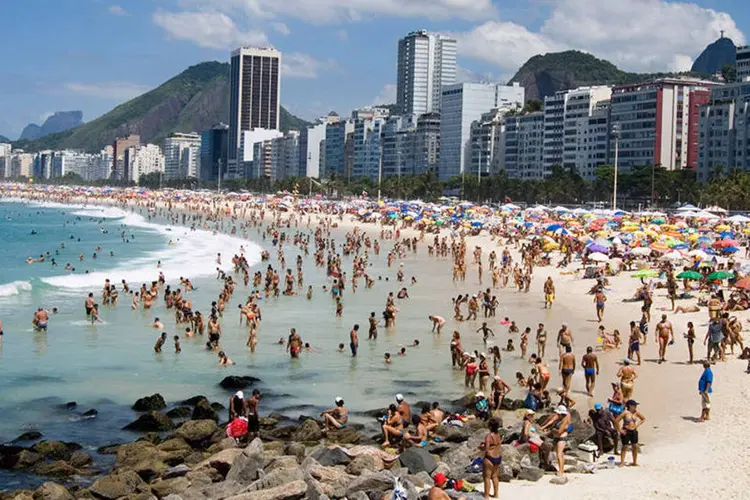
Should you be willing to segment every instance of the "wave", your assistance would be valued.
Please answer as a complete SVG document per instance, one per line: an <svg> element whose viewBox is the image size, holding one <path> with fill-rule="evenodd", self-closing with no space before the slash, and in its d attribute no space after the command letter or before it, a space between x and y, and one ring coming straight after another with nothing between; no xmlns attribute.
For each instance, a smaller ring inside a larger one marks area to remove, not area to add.
<svg viewBox="0 0 750 500"><path fill-rule="evenodd" d="M70 274L39 279L44 283L58 288L71 289L86 289L102 287L107 278L115 285L125 279L131 287L157 280L160 271L164 273L167 282L177 281L181 275L192 280L198 277L213 276L216 272L216 255L222 253L224 262L230 262L232 254L240 254L240 246L244 247L244 253L249 265L255 265L261 261L261 248L252 242L228 235L201 230L191 230L182 226L166 226L149 222L141 215L110 206L106 212L112 218L116 216L121 219L123 224L153 231L163 235L165 242L171 242L168 246L151 252L145 256L128 262L112 269L84 274ZM93 207L85 207L87 215L97 215L88 211Z"/></svg>
<svg viewBox="0 0 750 500"><path fill-rule="evenodd" d="M0 297L5 297L18 295L22 292L32 291L32 284L27 281L13 281L13 282L5 284L0 285Z"/></svg>

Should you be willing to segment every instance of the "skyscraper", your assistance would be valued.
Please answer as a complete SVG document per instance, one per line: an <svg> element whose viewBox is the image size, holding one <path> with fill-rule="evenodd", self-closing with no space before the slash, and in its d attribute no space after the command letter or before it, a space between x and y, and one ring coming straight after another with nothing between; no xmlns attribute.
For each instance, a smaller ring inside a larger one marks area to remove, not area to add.
<svg viewBox="0 0 750 500"><path fill-rule="evenodd" d="M439 112L442 95L442 86L456 83L456 40L434 33L430 33L425 30L420 30L408 34L405 38L399 40L398 47L397 86L397 105L403 115L419 115L430 112Z"/></svg>
<svg viewBox="0 0 750 500"><path fill-rule="evenodd" d="M230 88L230 108L228 150L229 176L238 171L238 151L241 145L242 132L255 129L279 130L280 69L281 53L272 48L241 47L231 53Z"/></svg>

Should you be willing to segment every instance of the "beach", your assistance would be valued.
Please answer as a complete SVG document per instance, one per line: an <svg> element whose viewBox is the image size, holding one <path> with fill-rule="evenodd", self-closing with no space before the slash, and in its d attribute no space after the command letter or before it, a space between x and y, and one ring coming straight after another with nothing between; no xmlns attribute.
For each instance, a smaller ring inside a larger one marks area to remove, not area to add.
<svg viewBox="0 0 750 500"><path fill-rule="evenodd" d="M346 291L343 318L335 320L333 305L321 296L326 278L315 273L311 256L305 260L305 277L315 288L315 307L311 309L302 296L279 298L276 302L262 303L265 319L260 331L263 351L272 353L272 363L246 357L239 326L234 330L228 354L263 380L269 371L278 371L267 380L280 393L311 380L312 384L293 393L296 405L305 404L305 393L315 410L341 394L355 412L386 406L396 392L407 392L411 400L452 399L463 394L462 373L450 370L450 331L460 330L466 351L485 348L477 331L483 321L457 322L451 319L451 297L461 293L473 293L492 285L488 272L481 284L468 256L476 245L483 248L483 257L502 248L486 231L466 238L468 271L465 283L451 282L451 259L427 256L427 245L434 235L428 233L415 254L408 252L389 269L383 259L394 240L383 240L380 259L373 258L372 276L390 277L388 284L378 279L372 290L360 289L351 299ZM713 366L716 379L711 422L696 423L701 407L697 386L702 367L685 364L687 349L683 335L687 321L695 322L697 335L696 357L701 360L705 354L702 344L708 318L707 310L686 314L667 313L674 326L676 343L668 349L667 362L658 365L653 330L669 300L664 289L655 292L649 342L642 349L644 363L636 369L638 375L634 396L647 420L641 430L642 456L638 467L599 471L593 475L569 474L569 482L564 487L542 482L514 481L501 485L501 494L526 493L538 498L559 498L560 493L573 498L600 498L611 494L621 498L693 498L718 494L728 498L742 498L747 479L737 472L750 450L743 428L744 401L750 387L744 363L732 357ZM489 326L496 332L495 344L502 346L510 336L518 343L518 334L510 335L498 321L506 316L516 321L521 329L543 322L549 331L548 354L553 389L560 384L554 335L561 323L567 323L574 334L574 351L579 361L587 345L597 346L597 325L592 296L586 293L594 282L567 273L579 263L575 262L564 270L554 266L536 267L528 294L511 288L496 291L500 305ZM388 292L396 292L402 286L408 287L410 298L399 302L398 322L393 331L366 345L364 339L356 364L336 350L337 339L343 343L353 323L365 324L370 311L380 312ZM617 328L626 336L629 322L640 318L640 303L621 301L632 296L639 282L626 273L609 278L604 326L609 330ZM583 395L584 381L580 369L574 374L571 394L582 416L596 402L605 402L626 351L624 346L618 351L598 353L601 371L593 399ZM312 337L311 343L323 352L310 368L305 359L290 368L288 357L272 344L277 337L286 335L289 328L300 328L302 335L318 321L327 333ZM346 232L357 228L377 239L382 228L349 214L337 220L332 236L340 244ZM528 374L528 366L517 352L504 354L503 378L514 388L509 397L523 399L525 392L514 384L513 373L519 369ZM221 378L221 371L212 368L209 383L194 382L175 395L176 383L164 389L164 395L177 400L204 392ZM384 372L382 354L419 338L421 347L409 350L406 359L398 359ZM115 205L142 211L137 202L100 198L70 198L67 203ZM132 340L147 355L156 334L147 327L150 317L142 317L141 334ZM552 309L544 309L543 284L548 275L554 279L557 294ZM431 334L428 314L440 314L448 320L441 335ZM312 230L329 215L312 214L310 229L303 224L285 230L291 232ZM251 240L270 251L270 263L277 267L274 247L254 233ZM169 203L174 213L191 213L196 204ZM398 263L403 262L406 278L403 284L394 282ZM240 241L226 242L224 256L228 261ZM420 233L408 227L400 229L402 237L418 237ZM287 249L287 267L292 267L296 249ZM214 363L201 353L191 363ZM266 225L279 212L266 209ZM197 291L209 293L209 276ZM99 291L101 284L90 289L82 285L79 292ZM234 303L230 304L226 317L235 318ZM733 313L746 325L747 312ZM253 269L263 269L268 263L255 261ZM7 354L10 337L5 337L3 348ZM237 222L225 221L225 231ZM414 286L408 283L412 275L418 280ZM696 300L684 300L679 305L693 304ZM727 459L733 451L739 461ZM528 353L536 351L532 339ZM174 331L171 318L166 330ZM168 205L159 201L156 210ZM202 238L215 238L209 231ZM185 346L198 352L200 346ZM424 388L413 382L426 381ZM102 392L113 389L100 386ZM129 392L126 400L135 400Z"/></svg>

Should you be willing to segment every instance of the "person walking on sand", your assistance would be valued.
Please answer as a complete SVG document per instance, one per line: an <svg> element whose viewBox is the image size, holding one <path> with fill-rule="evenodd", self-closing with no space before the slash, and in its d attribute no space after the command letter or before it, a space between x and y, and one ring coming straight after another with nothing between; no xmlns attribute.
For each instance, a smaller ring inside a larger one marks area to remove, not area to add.
<svg viewBox="0 0 750 500"><path fill-rule="evenodd" d="M569 345L565 347L565 353L560 357L559 364L560 375L562 376L563 384L566 393L567 395L570 391L571 380L575 370L576 363L575 356L572 352L572 347Z"/></svg>
<svg viewBox="0 0 750 500"><path fill-rule="evenodd" d="M603 319L605 304L607 298L601 289L598 289L595 294L593 302L595 303L597 318L598 322L601 322Z"/></svg>
<svg viewBox="0 0 750 500"><path fill-rule="evenodd" d="M699 380L698 387L701 400L701 409L702 407L701 415L697 422L704 422L709 420L711 405L710 394L712 393L713 381L713 374L711 368L711 364L707 359L703 363L703 372Z"/></svg>
<svg viewBox="0 0 750 500"><path fill-rule="evenodd" d="M718 317L710 319L707 331L704 341L704 345L707 345L707 352L706 359L709 361L714 362L718 356L723 362L724 358L724 352L722 347L722 343L724 340L723 327Z"/></svg>
<svg viewBox="0 0 750 500"><path fill-rule="evenodd" d="M551 308L555 297L555 287L552 278L548 277L544 284L545 308Z"/></svg>
<svg viewBox="0 0 750 500"><path fill-rule="evenodd" d="M616 424L621 437L621 460L620 467L625 466L626 453L629 446L633 460L631 466L638 466L637 461L639 441L638 428L645 422L645 418L637 409L638 403L632 399L625 402L625 409L616 420Z"/></svg>
<svg viewBox="0 0 750 500"><path fill-rule="evenodd" d="M659 344L659 356L658 365L667 360L665 358L667 345L674 343L674 333L672 323L667 320L667 315L663 314L660 321L656 327L656 333Z"/></svg>
<svg viewBox="0 0 750 500"><path fill-rule="evenodd" d="M587 394L592 398L595 386L596 378L599 374L599 365L597 356L593 351L593 347L588 346L585 355L583 356L581 365L584 370Z"/></svg>
<svg viewBox="0 0 750 500"><path fill-rule="evenodd" d="M637 377L635 370L630 364L630 360L626 358L623 362L623 366L621 366L616 375L620 380L620 386L623 394L623 398L627 400L631 398L634 388L634 382Z"/></svg>
<svg viewBox="0 0 750 500"><path fill-rule="evenodd" d="M628 347L627 359L632 361L634 353L637 357L639 367L641 364L641 356L640 352L641 336L641 332L640 328L636 325L635 321L630 321L630 334L629 338Z"/></svg>

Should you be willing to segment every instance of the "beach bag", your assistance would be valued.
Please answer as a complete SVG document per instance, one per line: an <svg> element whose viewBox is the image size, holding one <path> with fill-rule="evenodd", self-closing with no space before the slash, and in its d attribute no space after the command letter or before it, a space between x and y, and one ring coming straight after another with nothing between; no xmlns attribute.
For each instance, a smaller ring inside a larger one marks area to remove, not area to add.
<svg viewBox="0 0 750 500"><path fill-rule="evenodd" d="M530 410L535 411L538 409L538 401L536 397L530 392L529 392L526 397L524 401L524 407Z"/></svg>
<svg viewBox="0 0 750 500"><path fill-rule="evenodd" d="M226 433L228 437L237 439L243 436L248 433L248 421L245 417L241 417L233 420L227 425L226 429Z"/></svg>
<svg viewBox="0 0 750 500"><path fill-rule="evenodd" d="M483 459L481 458L475 458L470 465L465 468L466 472L470 474L481 473L483 470Z"/></svg>
<svg viewBox="0 0 750 500"><path fill-rule="evenodd" d="M392 498L394 500L408 500L408 495L406 490L403 486L397 477L394 481L394 488Z"/></svg>

